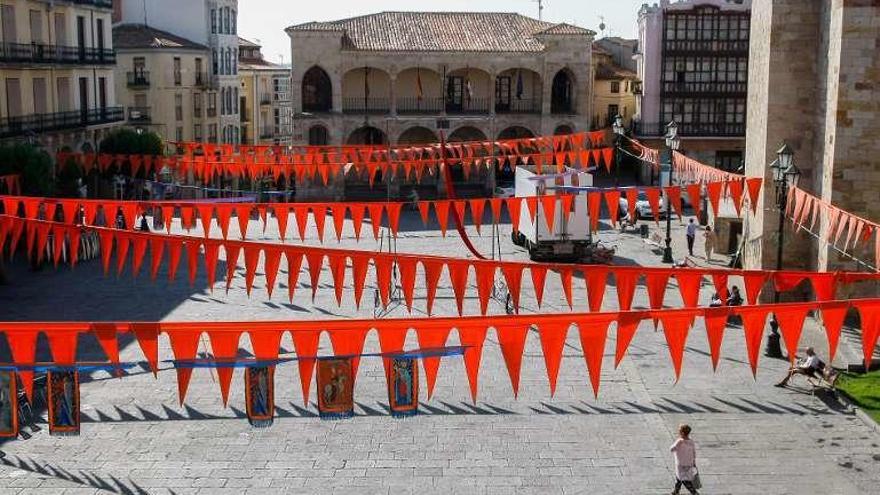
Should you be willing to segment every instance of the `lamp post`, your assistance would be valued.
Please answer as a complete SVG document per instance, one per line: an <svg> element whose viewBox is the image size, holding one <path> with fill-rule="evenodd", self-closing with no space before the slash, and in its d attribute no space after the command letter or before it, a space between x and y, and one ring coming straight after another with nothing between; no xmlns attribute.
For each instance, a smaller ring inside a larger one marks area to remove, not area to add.
<svg viewBox="0 0 880 495"><path fill-rule="evenodd" d="M625 131L623 124L623 119L619 113L614 118L612 127L615 137L615 186L619 185L620 171L620 160L621 148Z"/></svg>
<svg viewBox="0 0 880 495"><path fill-rule="evenodd" d="M783 265L783 255L785 210L788 199L789 188L797 186L800 172L793 162L794 152L786 142L777 152L777 159L769 166L772 172L775 191L776 207L778 211L778 217L776 271L781 270ZM771 332L768 336L765 353L768 357L783 358L780 342L780 335L778 331L779 325L774 314L770 324ZM774 290L774 303L780 303L780 290Z"/></svg>
<svg viewBox="0 0 880 495"><path fill-rule="evenodd" d="M663 165L668 173L668 186L673 187L673 167L672 163L673 153L679 149L680 143L680 138L678 135L678 126L676 122L672 121L667 126L666 141L666 145L668 149L668 162ZM665 242L666 246L663 253L663 257L662 261L665 263L674 263L671 245L671 222L672 206L670 200L669 194L664 194L666 201L666 237Z"/></svg>

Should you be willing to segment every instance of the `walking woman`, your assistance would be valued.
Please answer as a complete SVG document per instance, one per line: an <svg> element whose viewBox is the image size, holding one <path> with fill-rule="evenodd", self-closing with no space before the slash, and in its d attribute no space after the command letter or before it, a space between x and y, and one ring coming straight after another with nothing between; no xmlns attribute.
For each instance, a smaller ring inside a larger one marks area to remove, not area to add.
<svg viewBox="0 0 880 495"><path fill-rule="evenodd" d="M689 437L691 430L690 426L684 424L679 427L679 437L670 448L675 460L676 476L676 482L672 495L679 495L682 485L692 494L698 494L697 490L700 486L700 483L695 461L696 454L695 443Z"/></svg>
<svg viewBox="0 0 880 495"><path fill-rule="evenodd" d="M711 262L713 252L715 248L716 239L716 235L713 231L711 227L707 225L704 235L705 241L705 247L706 261Z"/></svg>

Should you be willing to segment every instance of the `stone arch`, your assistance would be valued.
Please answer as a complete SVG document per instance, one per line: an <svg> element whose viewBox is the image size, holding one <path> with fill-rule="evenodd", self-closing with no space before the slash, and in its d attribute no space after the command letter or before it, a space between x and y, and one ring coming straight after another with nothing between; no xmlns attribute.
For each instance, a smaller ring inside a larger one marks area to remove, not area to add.
<svg viewBox="0 0 880 495"><path fill-rule="evenodd" d="M304 75L302 83L302 103L304 112L326 112L331 111L333 106L332 99L332 83L330 78L326 71L319 66L315 65L310 68Z"/></svg>
<svg viewBox="0 0 880 495"><path fill-rule="evenodd" d="M364 66L351 69L345 72L342 78L343 110L354 111L358 113L383 113L388 111L390 107L391 78L388 72L379 68L368 66Z"/></svg>
<svg viewBox="0 0 880 495"><path fill-rule="evenodd" d="M568 124L560 124L554 129L553 134L556 135L569 135L574 133L574 127Z"/></svg>
<svg viewBox="0 0 880 495"><path fill-rule="evenodd" d="M357 129L350 134L347 140L347 145L379 145L387 143L387 136L383 131L373 126L366 125Z"/></svg>
<svg viewBox="0 0 880 495"><path fill-rule="evenodd" d="M485 133L477 127L465 125L458 128L449 135L447 141L451 142L474 141L486 141L487 137Z"/></svg>
<svg viewBox="0 0 880 495"><path fill-rule="evenodd" d="M516 139L531 138L535 137L535 133L526 127L518 125L513 125L502 130L498 135L498 139L501 140Z"/></svg>
<svg viewBox="0 0 880 495"><path fill-rule="evenodd" d="M403 145L426 144L433 143L437 143L439 140L433 131L423 126L414 126L405 130L398 138L398 144Z"/></svg>
<svg viewBox="0 0 880 495"><path fill-rule="evenodd" d="M494 95L494 102L496 113L540 113L541 109L543 89L543 82L540 74L535 70L524 67L514 67L498 72L495 82Z"/></svg>
<svg viewBox="0 0 880 495"><path fill-rule="evenodd" d="M574 113L574 99L576 83L573 72L566 67L559 70L554 76L551 88L551 113L569 114Z"/></svg>
<svg viewBox="0 0 880 495"><path fill-rule="evenodd" d="M456 68L446 74L445 90L446 111L452 113L488 113L494 90L494 84L489 73L483 69L472 67Z"/></svg>
<svg viewBox="0 0 880 495"><path fill-rule="evenodd" d="M329 144L329 130L324 124L314 124L308 128L308 145L313 146L323 146Z"/></svg>
<svg viewBox="0 0 880 495"><path fill-rule="evenodd" d="M440 112L443 105L443 84L442 75L438 72L429 68L421 67L409 67L398 72L395 81L396 102L398 113L407 114L431 114Z"/></svg>

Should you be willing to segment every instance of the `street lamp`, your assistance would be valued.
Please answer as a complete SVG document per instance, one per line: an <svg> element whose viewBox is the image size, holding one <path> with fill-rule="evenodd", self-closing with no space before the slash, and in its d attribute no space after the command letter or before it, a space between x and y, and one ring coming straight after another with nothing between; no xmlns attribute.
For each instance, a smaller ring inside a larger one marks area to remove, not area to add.
<svg viewBox="0 0 880 495"><path fill-rule="evenodd" d="M621 148L625 132L623 123L623 119L619 113L614 118L613 124L612 126L615 137L615 172L616 176L615 181L616 185L618 185L620 174L620 160Z"/></svg>
<svg viewBox="0 0 880 495"><path fill-rule="evenodd" d="M678 126L676 122L672 120L667 126L667 132L665 138L669 158L668 162L664 164L668 173L668 187L673 187L673 167L672 163L673 157L673 153L679 149L680 143L680 138L678 135ZM671 221L672 207L668 193L665 194L666 204L666 237L665 242L666 246L663 253L663 257L662 261L665 263L674 263L671 245Z"/></svg>
<svg viewBox="0 0 880 495"><path fill-rule="evenodd" d="M785 219L785 210L788 199L789 189L797 185L801 171L793 164L794 151L786 142L777 152L777 159L770 166L775 187L776 207L778 211L778 218L776 271L781 271L783 264L784 229ZM779 325L774 314L770 324L771 332L768 336L765 353L768 357L783 358L778 329ZM780 303L780 290L774 290L774 303Z"/></svg>

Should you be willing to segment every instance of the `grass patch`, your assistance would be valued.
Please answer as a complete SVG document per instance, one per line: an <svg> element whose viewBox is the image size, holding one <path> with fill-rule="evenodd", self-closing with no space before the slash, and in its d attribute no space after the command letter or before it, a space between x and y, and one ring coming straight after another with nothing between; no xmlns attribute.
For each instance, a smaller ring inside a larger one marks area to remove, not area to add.
<svg viewBox="0 0 880 495"><path fill-rule="evenodd" d="M855 404L861 408L876 421L880 424L880 371L875 371L865 374L859 374L843 373L836 384L836 388L846 394Z"/></svg>

